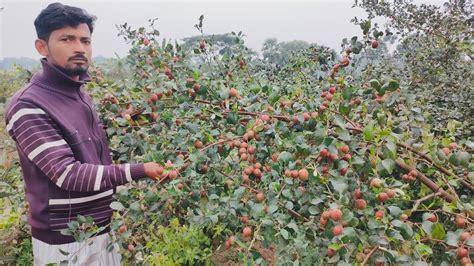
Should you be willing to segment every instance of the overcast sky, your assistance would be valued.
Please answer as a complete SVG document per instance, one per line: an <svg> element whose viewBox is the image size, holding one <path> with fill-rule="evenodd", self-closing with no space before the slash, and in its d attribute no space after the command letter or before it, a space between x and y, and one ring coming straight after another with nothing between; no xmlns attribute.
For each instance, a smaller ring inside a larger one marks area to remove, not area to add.
<svg viewBox="0 0 474 266"><path fill-rule="evenodd" d="M353 0L323 0L289 1L250 0L190 1L165 1L161 0L149 1L115 1L109 0L77 1L63 0L62 3L77 6L85 9L90 13L98 17L93 35L93 50L94 56L100 55L110 57L116 53L120 56L125 56L129 48L123 40L117 36L117 31L115 25L126 22L133 27L148 26L147 19L158 18L157 27L160 31L162 38L173 40L200 34L193 26L197 23L200 15L204 14L204 30L206 34L213 34L243 31L246 36L245 41L248 46L257 51L261 50L263 41L267 38L274 37L281 41L302 40L312 43L316 43L339 49L339 44L344 37L349 37L360 34L360 29L352 24L349 20L355 16L364 17L364 10L351 8ZM39 59L40 57L34 48L34 42L36 35L33 22L36 17L48 4L57 1L50 1L0 0L0 7L4 7L0 14L0 59L4 57L29 57ZM417 2L440 4L443 0L417 0Z"/></svg>

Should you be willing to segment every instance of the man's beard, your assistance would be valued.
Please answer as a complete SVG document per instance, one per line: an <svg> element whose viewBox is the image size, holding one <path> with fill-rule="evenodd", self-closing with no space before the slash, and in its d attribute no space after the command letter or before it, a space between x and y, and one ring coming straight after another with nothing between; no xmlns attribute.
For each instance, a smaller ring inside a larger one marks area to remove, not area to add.
<svg viewBox="0 0 474 266"><path fill-rule="evenodd" d="M88 68L88 65L84 65L83 67L79 66L71 67L73 68L69 67L64 68L59 66L55 66L57 67L64 73L70 76L74 76L81 75L87 72Z"/></svg>

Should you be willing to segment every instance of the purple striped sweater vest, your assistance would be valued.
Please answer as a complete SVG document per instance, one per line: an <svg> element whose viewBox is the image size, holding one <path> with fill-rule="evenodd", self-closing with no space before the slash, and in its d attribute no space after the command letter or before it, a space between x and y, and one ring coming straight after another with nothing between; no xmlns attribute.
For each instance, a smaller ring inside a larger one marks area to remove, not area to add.
<svg viewBox="0 0 474 266"><path fill-rule="evenodd" d="M36 74L26 86L14 94L8 103L5 115L7 130L11 137L15 140L25 185L26 198L30 206L28 220L32 230L32 236L49 244L61 244L74 242L73 237L62 235L59 231L67 227L67 223L77 219L77 215L92 216L98 226L108 225L112 212L110 206L116 186L144 177L144 164L112 164L107 138L94 107L92 100L82 87L90 80L87 74L81 75L79 81L73 80L56 67L48 63L46 59L41 59L42 70Z"/></svg>

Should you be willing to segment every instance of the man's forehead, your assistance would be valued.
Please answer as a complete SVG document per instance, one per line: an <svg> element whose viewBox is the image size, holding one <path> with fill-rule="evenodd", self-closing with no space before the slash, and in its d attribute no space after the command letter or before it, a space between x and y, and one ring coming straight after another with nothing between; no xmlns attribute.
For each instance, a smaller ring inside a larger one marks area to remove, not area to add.
<svg viewBox="0 0 474 266"><path fill-rule="evenodd" d="M59 36L66 35L70 36L85 37L90 37L91 35L89 28L86 24L80 24L76 27L67 26L56 30L50 33L52 34L50 35Z"/></svg>

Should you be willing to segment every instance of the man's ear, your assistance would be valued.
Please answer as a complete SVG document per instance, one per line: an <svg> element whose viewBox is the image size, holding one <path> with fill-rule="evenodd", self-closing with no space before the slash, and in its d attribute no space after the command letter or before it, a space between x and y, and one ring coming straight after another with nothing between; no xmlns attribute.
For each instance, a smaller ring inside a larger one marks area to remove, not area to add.
<svg viewBox="0 0 474 266"><path fill-rule="evenodd" d="M44 40L40 39L36 39L35 42L35 47L39 54L40 54L45 57L47 57L49 55L49 51L47 46L47 42Z"/></svg>

